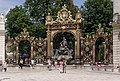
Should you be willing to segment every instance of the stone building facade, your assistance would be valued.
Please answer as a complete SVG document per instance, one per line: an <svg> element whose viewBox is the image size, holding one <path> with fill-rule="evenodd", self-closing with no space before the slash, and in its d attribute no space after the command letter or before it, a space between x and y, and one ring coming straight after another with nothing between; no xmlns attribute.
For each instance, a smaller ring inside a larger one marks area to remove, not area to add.
<svg viewBox="0 0 120 81"><path fill-rule="evenodd" d="M120 5L120 0L112 0L113 2L113 25L112 23L113 31L113 64L116 65L120 65L120 7L119 9Z"/></svg>
<svg viewBox="0 0 120 81"><path fill-rule="evenodd" d="M0 14L0 65L4 60L5 62L5 23L3 14Z"/></svg>

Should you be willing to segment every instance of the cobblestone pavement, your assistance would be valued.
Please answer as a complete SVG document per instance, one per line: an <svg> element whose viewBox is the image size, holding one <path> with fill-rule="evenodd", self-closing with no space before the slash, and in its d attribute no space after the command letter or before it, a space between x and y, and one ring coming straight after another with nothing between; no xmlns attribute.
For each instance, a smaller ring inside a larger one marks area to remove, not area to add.
<svg viewBox="0 0 120 81"><path fill-rule="evenodd" d="M21 69L19 69L14 67L12 68L8 68L7 72L0 72L0 81L120 81L120 73L116 72L112 72L98 71L91 71L91 69L83 69L79 68L75 69L76 68L68 69L67 68L67 73L60 73L59 70L55 69L51 70L53 71L48 71L47 68L38 68L32 69L28 67Z"/></svg>

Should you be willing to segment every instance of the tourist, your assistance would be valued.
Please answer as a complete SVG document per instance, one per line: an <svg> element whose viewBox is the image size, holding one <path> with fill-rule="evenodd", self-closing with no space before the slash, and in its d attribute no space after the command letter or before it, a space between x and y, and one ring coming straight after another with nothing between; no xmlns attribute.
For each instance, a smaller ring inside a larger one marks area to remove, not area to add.
<svg viewBox="0 0 120 81"><path fill-rule="evenodd" d="M52 62L49 58L48 61L48 67L49 71L53 70L51 69L52 65Z"/></svg>
<svg viewBox="0 0 120 81"><path fill-rule="evenodd" d="M27 57L25 60L26 64L30 63L29 62L29 59Z"/></svg>
<svg viewBox="0 0 120 81"><path fill-rule="evenodd" d="M4 72L8 71L7 70L7 62L4 62L2 66Z"/></svg>
<svg viewBox="0 0 120 81"><path fill-rule="evenodd" d="M33 70L34 63L34 59L32 59L31 62L31 67Z"/></svg>
<svg viewBox="0 0 120 81"><path fill-rule="evenodd" d="M55 69L57 69L58 65L58 63L56 59L54 63Z"/></svg>
<svg viewBox="0 0 120 81"><path fill-rule="evenodd" d="M62 60L58 63L60 64L60 68L59 69L60 73L63 73L63 61Z"/></svg>
<svg viewBox="0 0 120 81"><path fill-rule="evenodd" d="M23 64L23 60L21 59L19 63L19 66L22 70Z"/></svg>

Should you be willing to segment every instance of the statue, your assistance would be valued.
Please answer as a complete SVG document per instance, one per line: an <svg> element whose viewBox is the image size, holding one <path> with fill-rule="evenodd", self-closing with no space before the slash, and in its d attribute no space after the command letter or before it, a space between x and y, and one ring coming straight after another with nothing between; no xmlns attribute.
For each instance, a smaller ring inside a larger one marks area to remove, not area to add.
<svg viewBox="0 0 120 81"><path fill-rule="evenodd" d="M59 57L63 56L67 58L72 58L72 54L73 50L68 48L68 44L66 38L64 36L63 39L60 43L60 46L58 50L57 48L54 56L55 58L59 58Z"/></svg>
<svg viewBox="0 0 120 81"><path fill-rule="evenodd" d="M0 13L0 22L4 22L4 18L3 14Z"/></svg>
<svg viewBox="0 0 120 81"><path fill-rule="evenodd" d="M65 37L63 37L63 39L61 43L60 44L62 48L63 48L67 47L68 43L67 45L67 41Z"/></svg>

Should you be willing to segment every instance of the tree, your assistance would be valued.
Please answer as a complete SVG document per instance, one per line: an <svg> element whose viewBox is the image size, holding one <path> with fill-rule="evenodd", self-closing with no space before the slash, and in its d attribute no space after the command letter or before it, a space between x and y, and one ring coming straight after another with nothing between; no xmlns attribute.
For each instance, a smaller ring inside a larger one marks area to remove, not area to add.
<svg viewBox="0 0 120 81"><path fill-rule="evenodd" d="M74 17L75 17L75 13L76 13L78 8L75 6L74 5L72 0L26 0L24 4L24 6L17 6L9 11L6 17L7 18L6 25L6 29L7 29L9 34L11 38L16 36L21 32L23 28L27 28L27 29L31 36L38 37L40 37L45 38L46 36L46 32L47 28L45 26L45 18L48 13L49 12L50 12L54 20L56 18L57 14L57 12L61 9L61 5L62 7L65 3L68 7L70 11L71 9L73 16Z"/></svg>
<svg viewBox="0 0 120 81"><path fill-rule="evenodd" d="M56 18L57 13L61 8L64 4L66 4L69 10L73 12L71 13L75 16L76 11L77 13L78 8L75 6L74 5L72 0L26 0L24 4L24 6L28 13L31 17L34 22L38 22L39 21L43 22L44 25L45 23L45 18L49 11L49 14L50 12L53 17L54 18Z"/></svg>
<svg viewBox="0 0 120 81"><path fill-rule="evenodd" d="M27 12L27 14L29 14L31 19L34 24L31 29L32 32L36 31L34 32L37 32L33 34L37 37L41 37L45 38L46 36L46 32L47 28L45 26L45 20L46 20L45 18L48 13L52 13L51 14L54 20L55 18L56 20L57 14L57 13L65 3L67 7L71 12L72 10L72 14L74 18L77 11L78 11L78 7L76 5L75 7L72 0L26 0L24 4L24 6Z"/></svg>
<svg viewBox="0 0 120 81"><path fill-rule="evenodd" d="M95 33L97 28L98 28L98 24L101 23L104 28L105 33L106 32L110 32L111 30L111 26L109 26L109 24L112 20L113 9L113 5L111 0L96 0L98 1L94 0L89 0L85 1L85 2L83 6L81 6L81 11L84 19L83 23L84 21L84 26L82 28L83 32L87 34L89 33L90 34Z"/></svg>
<svg viewBox="0 0 120 81"><path fill-rule="evenodd" d="M36 38L41 37L45 37L46 36L45 33L46 31L43 29L44 27L43 23L42 25L41 22L34 22L32 21L30 16L26 13L26 9L21 6L16 6L15 8L11 9L10 10L6 16L7 19L6 24L6 28L8 32L8 36L10 36L10 38L14 38L15 37L19 34L20 34L21 31L23 31L23 28L26 28L30 35L31 36L38 37Z"/></svg>
<svg viewBox="0 0 120 81"><path fill-rule="evenodd" d="M26 27L26 28L30 26L31 25L30 18L28 15L27 16L24 8L21 7L23 6L16 6L15 8L11 9L10 10L6 16L7 20L5 25L7 26L5 26L8 32L8 34L11 38L17 36L19 34L21 34L19 33L23 30L22 29Z"/></svg>

